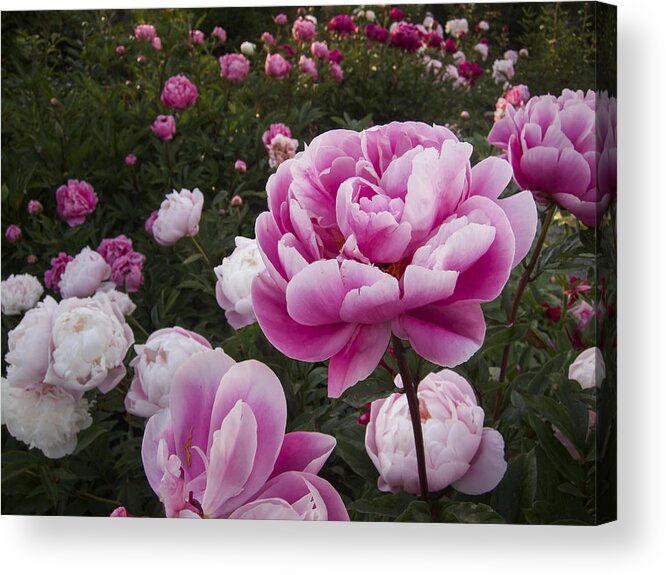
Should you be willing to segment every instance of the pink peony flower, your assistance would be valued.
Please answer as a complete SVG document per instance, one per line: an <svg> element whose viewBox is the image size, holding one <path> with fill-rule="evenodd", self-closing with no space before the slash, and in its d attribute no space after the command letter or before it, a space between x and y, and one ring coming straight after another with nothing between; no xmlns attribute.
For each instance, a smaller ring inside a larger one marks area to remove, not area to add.
<svg viewBox="0 0 666 575"><path fill-rule="evenodd" d="M125 54L124 53L126 49L124 45L117 45L115 49L115 52L119 55Z"/></svg>
<svg viewBox="0 0 666 575"><path fill-rule="evenodd" d="M484 410L478 405L472 386L454 371L445 370L427 375L418 386L419 409L424 439L427 478L429 491L434 492L450 486L465 494L478 495L494 489L503 477L507 467L504 457L504 440L497 430L484 426ZM401 393L393 393L389 398L372 401L365 439L366 451L379 473L378 486L380 491L395 492L403 490L413 494L420 494L416 455L407 397ZM395 384L403 386L399 375Z"/></svg>
<svg viewBox="0 0 666 575"><path fill-rule="evenodd" d="M132 166L136 164L137 158L135 155L130 153L125 158L125 164L128 166Z"/></svg>
<svg viewBox="0 0 666 575"><path fill-rule="evenodd" d="M318 73L315 61L312 59L302 54L298 63L300 71L304 74L311 76L314 81L316 81L318 77Z"/></svg>
<svg viewBox="0 0 666 575"><path fill-rule="evenodd" d="M370 39L380 43L385 43L389 36L389 31L385 27L375 24L371 23L367 24L364 30L365 35Z"/></svg>
<svg viewBox="0 0 666 575"><path fill-rule="evenodd" d="M174 245L181 238L187 236L192 237L198 234L200 221L204 200L203 194L196 188L192 191L183 188L180 192L174 191L166 196L166 198L162 203L157 216L152 225L152 235L159 244L166 246Z"/></svg>
<svg viewBox="0 0 666 575"><path fill-rule="evenodd" d="M161 51L162 47L161 39L160 38L156 36L151 42L152 47L157 51Z"/></svg>
<svg viewBox="0 0 666 575"><path fill-rule="evenodd" d="M337 49L336 49L329 51L329 60L330 62L334 62L338 64L340 64L343 59L344 59L344 55Z"/></svg>
<svg viewBox="0 0 666 575"><path fill-rule="evenodd" d="M51 269L46 271L44 277L44 282L47 288L59 293L60 283L62 275L68 263L74 259L73 257L61 251L56 257L51 259Z"/></svg>
<svg viewBox="0 0 666 575"><path fill-rule="evenodd" d="M175 117L171 115L158 115L151 127L153 133L159 138L164 141L171 140L176 132L176 126Z"/></svg>
<svg viewBox="0 0 666 575"><path fill-rule="evenodd" d="M62 219L71 227L82 224L85 220L87 215L91 213L95 210L98 200L93 188L89 183L82 181L71 179L66 184L59 187L56 192L57 208L58 215Z"/></svg>
<svg viewBox="0 0 666 575"><path fill-rule="evenodd" d="M418 28L415 25L404 22L400 22L392 32L391 35L391 44L407 52L414 52L420 49L422 45Z"/></svg>
<svg viewBox="0 0 666 575"><path fill-rule="evenodd" d="M506 91L505 96L506 102L510 104L515 108L517 108L527 103L530 98L529 90L527 86L523 84L512 87Z"/></svg>
<svg viewBox="0 0 666 575"><path fill-rule="evenodd" d="M595 310L588 302L584 301L580 301L577 305L573 306L568 312L579 322L577 328L579 331L583 331L589 322L595 315Z"/></svg>
<svg viewBox="0 0 666 575"><path fill-rule="evenodd" d="M354 20L352 16L341 14L342 15L337 15L331 19L328 25L328 30L330 31L337 32L341 36L355 33L358 29L354 22Z"/></svg>
<svg viewBox="0 0 666 575"><path fill-rule="evenodd" d="M278 13L274 18L275 23L279 26L283 26L287 24L288 20L287 16L283 13Z"/></svg>
<svg viewBox="0 0 666 575"><path fill-rule="evenodd" d="M275 123L270 125L269 129L265 131L262 135L262 141L267 149L267 151L270 146L271 142L276 135L281 134L288 138L291 138L292 133L289 127L284 124L280 123Z"/></svg>
<svg viewBox="0 0 666 575"><path fill-rule="evenodd" d="M606 376L606 367L601 350L597 347L593 347L587 349L577 356L576 360L570 365L568 373L568 378L577 382L581 385L582 389L592 389L596 387L600 387Z"/></svg>
<svg viewBox="0 0 666 575"><path fill-rule="evenodd" d="M243 201L241 196L237 194L231 198L230 205L234 207L239 207L243 205Z"/></svg>
<svg viewBox="0 0 666 575"><path fill-rule="evenodd" d="M292 32L293 38L302 42L309 42L316 36L316 27L314 23L307 19L300 17L293 23Z"/></svg>
<svg viewBox="0 0 666 575"><path fill-rule="evenodd" d="M317 136L296 159L283 162L267 184L269 210L256 218L256 237L267 268L253 283L252 298L257 319L268 340L290 358L312 362L330 358L328 384L332 398L372 373L385 352L392 333L409 341L417 354L438 365L452 367L469 359L482 345L486 327L480 303L494 300L501 292L513 267L527 254L537 227L536 205L530 193L524 192L505 199L497 199L512 177L509 164L498 158L489 158L470 168L471 145L461 142L446 128L413 122L395 123L362 131L334 130Z"/></svg>
<svg viewBox="0 0 666 575"><path fill-rule="evenodd" d="M120 506L120 507L115 508L110 515L110 517L123 518L131 518L135 517L131 514L129 512L124 506Z"/></svg>
<svg viewBox="0 0 666 575"><path fill-rule="evenodd" d="M330 63L330 75L333 80L337 82L341 82L344 76L343 71L340 65L334 62Z"/></svg>
<svg viewBox="0 0 666 575"><path fill-rule="evenodd" d="M459 75L467 80L472 86L479 77L483 75L483 69L478 64L465 60L459 61L458 67Z"/></svg>
<svg viewBox="0 0 666 575"><path fill-rule="evenodd" d="M211 34L212 37L216 39L219 43L225 43L227 39L227 34L224 28L223 28L219 26L215 26Z"/></svg>
<svg viewBox="0 0 666 575"><path fill-rule="evenodd" d="M5 236L7 240L10 244L14 244L18 242L22 235L22 231L20 227L16 224L12 224L8 226L5 232Z"/></svg>
<svg viewBox="0 0 666 575"><path fill-rule="evenodd" d="M261 37L261 41L265 43L266 44L270 45L274 44L275 40L275 39L272 34L268 32L264 32Z"/></svg>
<svg viewBox="0 0 666 575"><path fill-rule="evenodd" d="M578 91L564 90L559 98L550 95L533 97L519 110L508 104L505 116L493 126L488 136L489 142L505 151L514 171L514 177L519 188L531 190L538 200L545 203L552 201L570 212L588 226L597 226L616 193L617 161L616 126L616 101L605 94Z"/></svg>
<svg viewBox="0 0 666 575"><path fill-rule="evenodd" d="M310 49L312 55L319 58L323 60L328 60L329 54L328 45L324 42L313 42Z"/></svg>
<svg viewBox="0 0 666 575"><path fill-rule="evenodd" d="M147 24L140 24L135 27L134 33L137 40L144 40L151 41L155 38L156 34L156 30L155 26Z"/></svg>
<svg viewBox="0 0 666 575"><path fill-rule="evenodd" d="M280 54L275 53L273 54L268 54L265 63L265 71L266 75L279 79L283 79L284 77L288 76L291 69L291 64Z"/></svg>
<svg viewBox="0 0 666 575"><path fill-rule="evenodd" d="M444 48L447 53L451 53L452 54L454 53L458 50L456 41L451 38L447 38L444 43Z"/></svg>
<svg viewBox="0 0 666 575"><path fill-rule="evenodd" d="M125 406L128 413L141 417L150 417L162 409L169 407L169 390L174 375L177 370L187 359L200 352L213 349L211 345L203 336L179 327L159 329L152 333L143 345L134 345L136 356L130 363L134 376L125 400Z"/></svg>
<svg viewBox="0 0 666 575"><path fill-rule="evenodd" d="M269 164L271 168L276 168L285 161L294 157L298 148L299 143L298 140L290 138L281 134L277 134L272 140L268 149L269 159Z"/></svg>
<svg viewBox="0 0 666 575"><path fill-rule="evenodd" d="M190 30L188 34L188 43L192 45L203 45L205 40L204 33L199 30Z"/></svg>
<svg viewBox="0 0 666 575"><path fill-rule="evenodd" d="M405 13L400 9L396 7L392 7L389 12L389 16L391 21L398 22L403 20L405 16Z"/></svg>
<svg viewBox="0 0 666 575"><path fill-rule="evenodd" d="M247 171L247 166L246 164L243 160L239 159L235 161L234 166L234 170L239 173L246 173Z"/></svg>
<svg viewBox="0 0 666 575"><path fill-rule="evenodd" d="M133 251L133 247L132 240L121 234L114 238L109 238L103 239L97 249L97 251L109 265L112 265L119 257L127 255Z"/></svg>
<svg viewBox="0 0 666 575"><path fill-rule="evenodd" d="M34 265L37 261L37 256L33 254L31 254L26 257L26 262L30 265Z"/></svg>
<svg viewBox="0 0 666 575"><path fill-rule="evenodd" d="M68 262L60 279L59 286L59 290L63 298L77 297L81 298L91 296L95 293L102 283L110 277L111 272L111 268L100 254L92 250L88 247L86 247L69 262Z"/></svg>
<svg viewBox="0 0 666 575"><path fill-rule="evenodd" d="M123 288L129 293L136 292L144 282L144 278L142 269L146 259L145 255L132 251L115 259L111 266L111 280L115 283L118 288Z"/></svg>
<svg viewBox="0 0 666 575"><path fill-rule="evenodd" d="M157 218L158 214L158 211L154 210L156 211L151 212L150 216L147 219L144 224L144 228L147 233L151 236L153 236L153 227L154 223Z"/></svg>
<svg viewBox="0 0 666 575"><path fill-rule="evenodd" d="M248 59L243 54L225 54L218 59L220 67L220 76L228 80L233 83L237 83L245 79L249 73L250 63Z"/></svg>
<svg viewBox="0 0 666 575"><path fill-rule="evenodd" d="M185 75L179 74L168 79L165 84L161 96L161 100L164 105L178 111L182 111L194 105L198 97L198 92L197 88Z"/></svg>
<svg viewBox="0 0 666 575"><path fill-rule="evenodd" d="M142 450L143 465L149 484L163 503L167 517L322 520L349 520L341 498L332 486L317 475L336 444L333 436L312 432L285 433L287 411L283 389L276 375L265 365L253 360L236 363L220 349L200 352L185 361L170 382L169 407L153 415L147 423Z"/></svg>

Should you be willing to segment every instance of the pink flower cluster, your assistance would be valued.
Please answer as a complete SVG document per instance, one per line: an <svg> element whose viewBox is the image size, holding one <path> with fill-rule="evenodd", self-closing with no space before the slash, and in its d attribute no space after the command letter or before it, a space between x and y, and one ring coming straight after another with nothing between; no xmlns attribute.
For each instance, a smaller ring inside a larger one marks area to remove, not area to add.
<svg viewBox="0 0 666 575"><path fill-rule="evenodd" d="M163 503L167 517L194 518L329 520L347 521L349 517L340 496L329 483L317 475L335 446L335 439L328 435L312 432L285 433L287 410L282 385L274 373L265 365L253 360L236 363L220 349L199 352L186 360L175 373L170 383L169 406L149 418L143 440L142 459L149 484Z"/></svg>
<svg viewBox="0 0 666 575"><path fill-rule="evenodd" d="M82 224L85 220L87 215L91 214L95 210L98 200L97 196L92 186L83 180L78 180L70 179L67 183L61 186L56 190L57 210L58 215L62 219L70 226L74 226Z"/></svg>
<svg viewBox="0 0 666 575"><path fill-rule="evenodd" d="M617 109L616 100L603 93L564 90L559 97L549 95L532 97L523 108L516 109L511 104L507 104L505 116L493 126L487 138L490 143L504 150L513 168L516 183L523 189L529 189L539 201L546 203L553 202L566 209L588 226L597 226L616 193L617 167L616 121Z"/></svg>
<svg viewBox="0 0 666 575"><path fill-rule="evenodd" d="M104 239L100 244L97 251L111 267L111 280L115 283L118 288L123 288L130 293L138 291L139 287L143 284L144 280L142 269L146 259L145 255L139 253L133 250L132 240L123 235L116 236L118 237Z"/></svg>
<svg viewBox="0 0 666 575"><path fill-rule="evenodd" d="M267 185L269 211L257 217L255 233L267 268L252 283L252 302L260 326L271 343L289 357L303 361L322 361L330 358L328 383L330 396L335 397L371 373L382 358L392 334L409 340L415 352L431 362L450 368L466 360L480 348L486 331L481 304L499 296L512 270L528 252L536 229L536 206L529 191L498 199L511 178L511 166L503 160L491 157L470 168L471 145L461 142L446 128L411 122L375 127L361 132L334 130L317 136L300 156L282 163Z"/></svg>

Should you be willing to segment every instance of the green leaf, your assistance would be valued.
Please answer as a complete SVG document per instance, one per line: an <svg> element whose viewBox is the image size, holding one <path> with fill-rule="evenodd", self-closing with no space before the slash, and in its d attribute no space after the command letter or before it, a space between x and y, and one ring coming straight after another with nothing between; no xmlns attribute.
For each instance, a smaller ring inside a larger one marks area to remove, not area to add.
<svg viewBox="0 0 666 575"><path fill-rule="evenodd" d="M193 254L186 258L183 262L184 265L188 265L200 259L202 259L202 255L198 253L194 254Z"/></svg>
<svg viewBox="0 0 666 575"><path fill-rule="evenodd" d="M505 474L498 486L494 489L491 498L491 506L509 523L520 523L523 516L522 510L532 508L537 489L537 464L534 449L526 453L521 454L509 461Z"/></svg>
<svg viewBox="0 0 666 575"><path fill-rule="evenodd" d="M365 514L374 514L392 518L396 518L405 512L408 507L416 500L415 496L402 492L394 494L386 494L370 499L359 499L350 504L349 509L355 511Z"/></svg>
<svg viewBox="0 0 666 575"><path fill-rule="evenodd" d="M500 524L505 522L503 518L491 507L485 504L468 502L446 502L442 504L442 521L447 522L458 523L489 524Z"/></svg>

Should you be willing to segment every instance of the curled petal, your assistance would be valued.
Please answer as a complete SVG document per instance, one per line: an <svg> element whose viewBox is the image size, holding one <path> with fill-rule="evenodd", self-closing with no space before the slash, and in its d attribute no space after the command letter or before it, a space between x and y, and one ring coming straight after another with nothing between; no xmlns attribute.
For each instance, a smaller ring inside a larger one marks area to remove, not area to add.
<svg viewBox="0 0 666 575"><path fill-rule="evenodd" d="M507 467L507 463L504 458L504 441L499 432L490 428L483 428L482 438L477 452L470 464L470 468L462 478L452 484L456 490L469 495L478 495L494 489L503 477Z"/></svg>

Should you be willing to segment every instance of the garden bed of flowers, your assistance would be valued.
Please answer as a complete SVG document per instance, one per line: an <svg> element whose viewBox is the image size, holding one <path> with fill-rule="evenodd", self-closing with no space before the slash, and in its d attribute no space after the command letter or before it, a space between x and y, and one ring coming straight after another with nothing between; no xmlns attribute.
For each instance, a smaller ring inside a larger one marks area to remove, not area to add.
<svg viewBox="0 0 666 575"><path fill-rule="evenodd" d="M616 101L596 43L601 34L610 42L613 15L585 3L531 5L464 5L59 12L2 14L2 507L7 514L322 520L596 524L614 517Z"/></svg>

